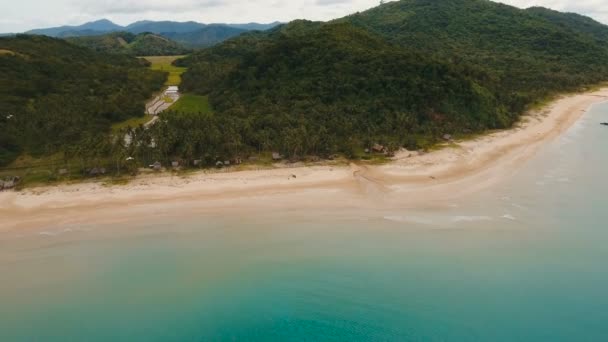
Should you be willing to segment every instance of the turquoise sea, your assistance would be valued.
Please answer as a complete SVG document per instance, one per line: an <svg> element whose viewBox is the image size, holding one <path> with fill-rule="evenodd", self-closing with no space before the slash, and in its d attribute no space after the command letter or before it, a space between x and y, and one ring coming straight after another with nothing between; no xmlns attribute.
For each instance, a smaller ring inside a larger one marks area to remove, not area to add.
<svg viewBox="0 0 608 342"><path fill-rule="evenodd" d="M598 124L608 120L608 104L595 107L563 136L546 145L541 152L503 183L446 207L385 212L362 210L320 210L316 212L287 211L217 217L207 215L178 219L150 219L151 223L114 226L91 225L0 233L0 341L554 341L608 341L608 128Z"/></svg>

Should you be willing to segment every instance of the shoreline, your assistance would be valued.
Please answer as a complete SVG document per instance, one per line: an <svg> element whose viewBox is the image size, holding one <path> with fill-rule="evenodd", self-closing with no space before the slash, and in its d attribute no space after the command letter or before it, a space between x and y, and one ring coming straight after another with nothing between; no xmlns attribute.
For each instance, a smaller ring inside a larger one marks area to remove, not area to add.
<svg viewBox="0 0 608 342"><path fill-rule="evenodd" d="M286 167L260 170L210 173L198 172L182 176L163 175L138 177L125 185L106 186L99 183L82 183L26 189L19 192L0 192L0 232L24 228L36 228L60 225L72 225L143 220L165 215L179 216L189 212L220 213L231 210L251 211L320 208L399 208L428 205L446 201L477 192L506 179L539 151L542 146L567 130L594 104L608 101L608 87L589 92L562 96L540 109L527 114L511 129L494 132L469 140L455 142L439 150L427 153L400 151L390 163L382 165L316 166Z"/></svg>

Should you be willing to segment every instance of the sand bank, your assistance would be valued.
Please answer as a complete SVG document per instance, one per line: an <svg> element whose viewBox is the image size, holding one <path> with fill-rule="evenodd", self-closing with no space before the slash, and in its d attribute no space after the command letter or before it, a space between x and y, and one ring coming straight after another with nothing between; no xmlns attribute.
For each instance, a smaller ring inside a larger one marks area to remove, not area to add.
<svg viewBox="0 0 608 342"><path fill-rule="evenodd" d="M293 167L278 166L274 169L234 172L195 173L187 176L141 176L126 185L109 186L99 183L85 183L28 189L23 192L0 192L0 231L31 227L41 227L88 223L105 223L150 219L157 215L172 215L179 216L194 212L221 212L225 210L295 210L307 208L370 207L406 207L450 200L478 191L506 179L537 152L542 145L564 132L594 104L608 100L608 87L593 92L564 96L542 109L528 114L512 129L490 133L475 139L450 143L448 147L429 153L402 151L388 164L375 166L368 165Z"/></svg>

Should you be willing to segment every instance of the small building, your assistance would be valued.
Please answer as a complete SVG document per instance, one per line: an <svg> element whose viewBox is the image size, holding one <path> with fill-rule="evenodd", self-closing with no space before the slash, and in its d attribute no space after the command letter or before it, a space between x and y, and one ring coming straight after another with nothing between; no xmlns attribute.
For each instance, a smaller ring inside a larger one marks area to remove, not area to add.
<svg viewBox="0 0 608 342"><path fill-rule="evenodd" d="M178 168L179 166L180 165L178 161L172 161L171 164L173 168Z"/></svg>
<svg viewBox="0 0 608 342"><path fill-rule="evenodd" d="M231 162L227 160L223 162L223 165L226 166L230 166L231 164Z"/></svg>
<svg viewBox="0 0 608 342"><path fill-rule="evenodd" d="M451 141L453 137L451 136L453 135L448 134L444 134L443 137L443 139L447 141Z"/></svg>
<svg viewBox="0 0 608 342"><path fill-rule="evenodd" d="M100 174L100 170L97 168L93 168L91 169L90 169L88 173L89 173L90 176L98 176Z"/></svg>
<svg viewBox="0 0 608 342"><path fill-rule="evenodd" d="M13 180L7 180L3 182L2 189L5 190L11 189L15 187L16 184L15 183Z"/></svg>
<svg viewBox="0 0 608 342"><path fill-rule="evenodd" d="M202 164L202 160L193 160L193 165L196 166L201 166Z"/></svg>
<svg viewBox="0 0 608 342"><path fill-rule="evenodd" d="M166 95L174 95L178 94L179 90L178 86L169 86L165 92Z"/></svg>
<svg viewBox="0 0 608 342"><path fill-rule="evenodd" d="M272 159L276 161L279 160L283 159L284 158L280 155L281 154L277 152L273 152L272 155Z"/></svg>
<svg viewBox="0 0 608 342"><path fill-rule="evenodd" d="M220 168L224 166L224 163L221 161L217 161L215 165L216 165L216 167Z"/></svg>
<svg viewBox="0 0 608 342"><path fill-rule="evenodd" d="M382 145L378 144L374 144L372 147L372 151L377 153L381 153L385 151L385 147Z"/></svg>
<svg viewBox="0 0 608 342"><path fill-rule="evenodd" d="M65 169L60 169L59 168L58 173L60 176L64 176L68 174L68 170L64 168Z"/></svg>
<svg viewBox="0 0 608 342"><path fill-rule="evenodd" d="M157 160L154 164L150 165L150 168L156 171L161 171L162 169L162 164L158 161Z"/></svg>

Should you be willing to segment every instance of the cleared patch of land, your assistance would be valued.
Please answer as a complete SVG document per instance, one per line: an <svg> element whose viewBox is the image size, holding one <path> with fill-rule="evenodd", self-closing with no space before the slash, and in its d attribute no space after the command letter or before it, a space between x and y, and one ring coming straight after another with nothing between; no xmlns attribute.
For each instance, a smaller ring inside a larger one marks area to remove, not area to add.
<svg viewBox="0 0 608 342"><path fill-rule="evenodd" d="M185 56L147 56L149 57L142 57L147 60L153 64L149 67L153 70L158 70L168 72L169 74L168 78L165 85L170 86L179 86L181 83L181 76L187 69L183 67L177 67L171 64L178 59Z"/></svg>
<svg viewBox="0 0 608 342"><path fill-rule="evenodd" d="M212 109L209 103L207 96L202 96L191 94L184 94L171 108L171 110L175 111L191 113L200 113L207 114L212 113Z"/></svg>

